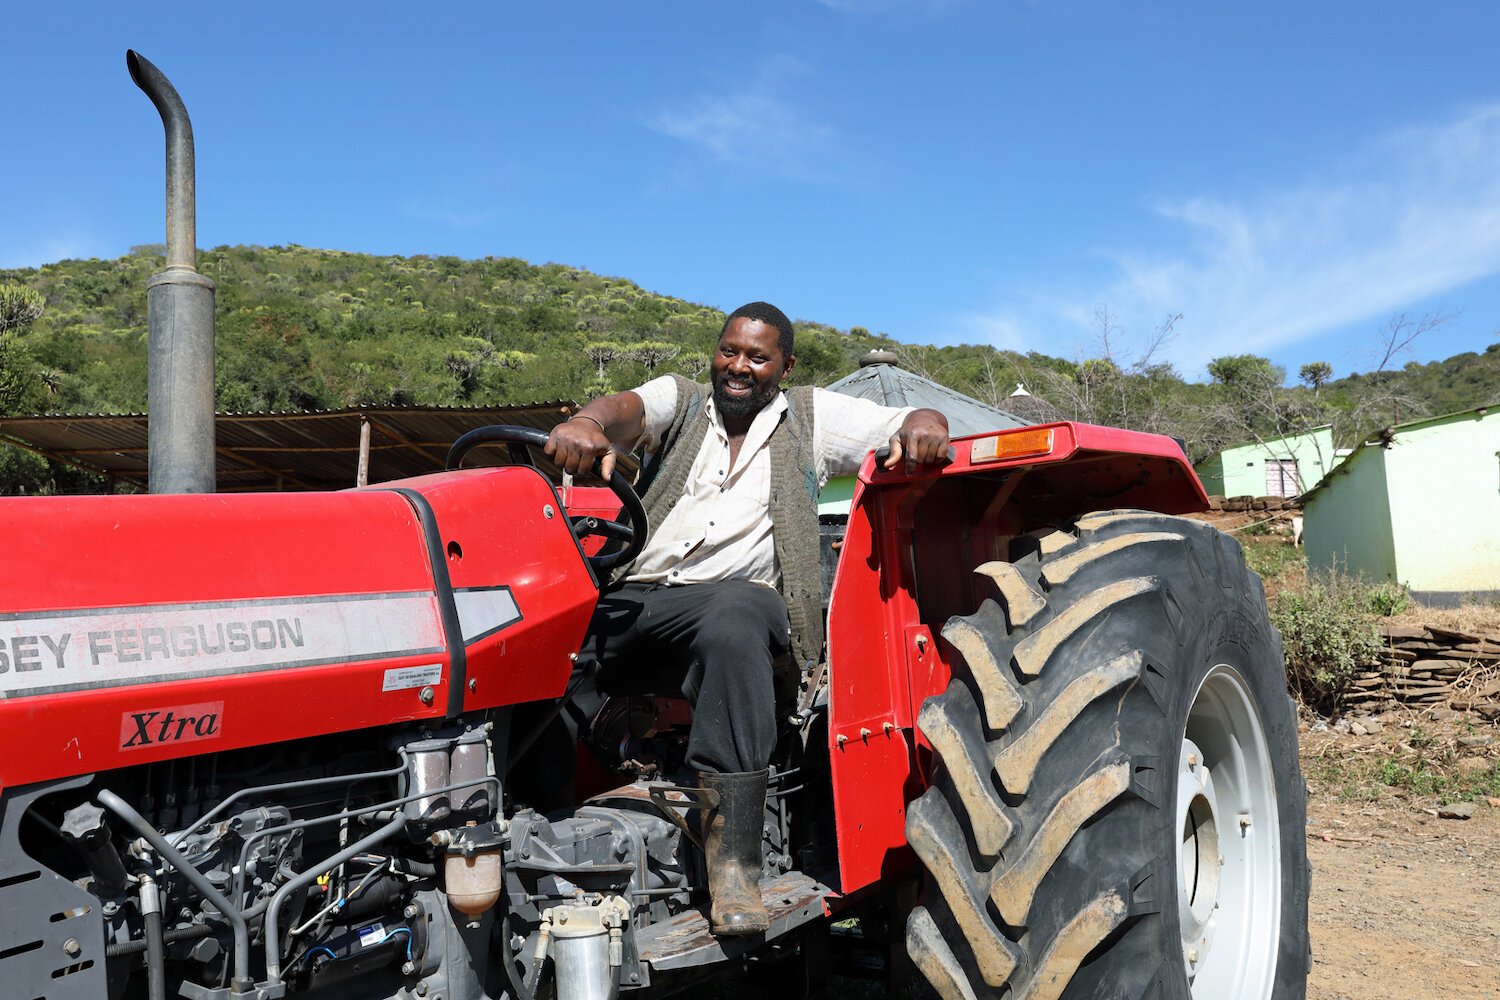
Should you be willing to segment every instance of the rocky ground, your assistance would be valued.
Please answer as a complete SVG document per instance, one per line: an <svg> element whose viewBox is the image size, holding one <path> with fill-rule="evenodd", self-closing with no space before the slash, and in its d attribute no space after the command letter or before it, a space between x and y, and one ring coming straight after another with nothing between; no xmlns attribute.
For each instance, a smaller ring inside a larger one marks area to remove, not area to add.
<svg viewBox="0 0 1500 1000"><path fill-rule="evenodd" d="M1416 714L1339 722L1304 721L1301 734L1303 763L1309 786L1308 850L1312 871L1310 918L1313 960L1308 990L1309 1000L1362 1000L1500 997L1500 727L1458 715L1436 720Z"/></svg>

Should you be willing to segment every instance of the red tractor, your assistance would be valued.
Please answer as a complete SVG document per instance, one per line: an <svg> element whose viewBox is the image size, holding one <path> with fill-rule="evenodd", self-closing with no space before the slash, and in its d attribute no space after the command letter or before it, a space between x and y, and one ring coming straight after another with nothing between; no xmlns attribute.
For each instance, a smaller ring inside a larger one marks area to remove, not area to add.
<svg viewBox="0 0 1500 1000"><path fill-rule="evenodd" d="M835 556L824 663L788 681L765 818L763 894L772 922L764 937L716 939L708 930L692 788L681 768L689 719L681 702L629 696L606 704L578 749L595 778L571 810L543 815L513 800L511 767L530 739L517 715L563 699L605 566L627 559L644 535L640 501L617 473L606 490L555 486L525 458L545 437L525 428L487 428L456 443L445 472L338 493L49 497L0 499L7 572L0 582L0 721L10 747L0 768L0 993L23 1000L386 998L393 1000L607 1000L621 992L660 997L714 978L752 976L799 995L822 987L830 969L917 969L943 997L1267 1000L1304 996L1308 959L1303 789L1279 639L1267 622L1263 592L1232 538L1179 515L1207 505L1179 445L1165 438L1068 422L956 439L952 463L910 475L867 459ZM510 442L517 465L462 469L465 453L485 441Z"/></svg>

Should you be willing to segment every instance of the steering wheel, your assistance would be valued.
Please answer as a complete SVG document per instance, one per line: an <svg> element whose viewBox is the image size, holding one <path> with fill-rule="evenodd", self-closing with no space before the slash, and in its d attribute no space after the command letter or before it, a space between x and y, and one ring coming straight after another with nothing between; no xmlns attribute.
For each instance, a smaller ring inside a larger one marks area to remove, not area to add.
<svg viewBox="0 0 1500 1000"><path fill-rule="evenodd" d="M625 477L618 471L613 471L607 485L622 504L622 520L610 520L588 516L569 517L570 528L577 539L597 535L621 541L623 548L586 558L596 573L606 571L633 561L645 546L647 518L641 500ZM468 431L452 444L446 459L446 470L457 470L469 452L479 445L497 442L506 444L511 463L536 467L529 448L543 448L550 435L538 429L513 425L491 425ZM597 475L600 466L596 462L594 469Z"/></svg>

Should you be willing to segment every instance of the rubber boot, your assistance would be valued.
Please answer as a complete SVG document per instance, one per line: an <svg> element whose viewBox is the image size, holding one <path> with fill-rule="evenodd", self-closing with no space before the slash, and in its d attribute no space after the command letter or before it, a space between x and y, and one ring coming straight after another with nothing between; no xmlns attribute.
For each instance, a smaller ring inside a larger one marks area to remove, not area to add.
<svg viewBox="0 0 1500 1000"><path fill-rule="evenodd" d="M718 936L760 935L769 929L769 917L763 904L759 886L762 869L762 838L768 770L740 773L699 773L699 786L719 792L718 809L701 811L711 906L711 932Z"/></svg>

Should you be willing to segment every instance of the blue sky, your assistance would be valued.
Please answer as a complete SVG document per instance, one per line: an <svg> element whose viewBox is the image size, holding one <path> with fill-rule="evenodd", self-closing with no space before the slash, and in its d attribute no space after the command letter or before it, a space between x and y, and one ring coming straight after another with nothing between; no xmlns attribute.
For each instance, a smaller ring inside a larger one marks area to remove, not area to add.
<svg viewBox="0 0 1500 1000"><path fill-rule="evenodd" d="M1129 361L1168 315L1182 315L1160 356L1193 378L1213 356L1254 351L1289 367L1326 359L1340 375L1371 367L1381 330L1393 315L1454 314L1402 359L1429 360L1492 345L1500 325L1500 6L1476 2L1164 3L977 0L771 0L759 3L618 2L570 4L8 4L1 75L10 151L0 158L0 266L30 266L64 257L113 256L162 238L161 126L124 69L127 46L155 61L184 94L198 137L199 245L289 243L374 253L512 256L577 265L722 309L765 297L799 318L872 328L915 343L982 342L1078 359L1099 353L1097 313L1108 310L1115 353Z"/></svg>

